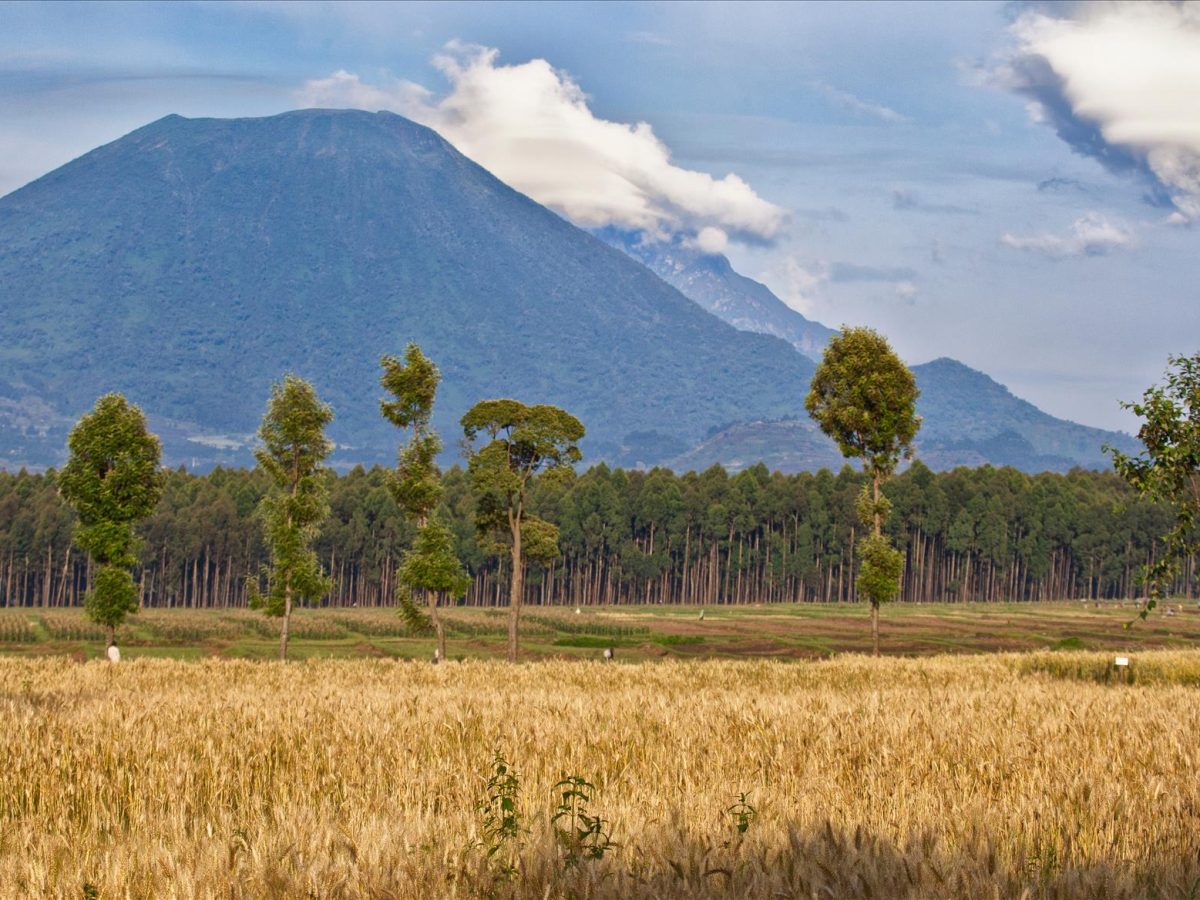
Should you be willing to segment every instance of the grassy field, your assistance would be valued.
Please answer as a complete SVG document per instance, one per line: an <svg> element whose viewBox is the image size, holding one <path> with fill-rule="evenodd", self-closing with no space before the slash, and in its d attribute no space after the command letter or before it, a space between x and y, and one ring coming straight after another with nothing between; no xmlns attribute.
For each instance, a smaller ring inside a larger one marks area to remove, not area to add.
<svg viewBox="0 0 1200 900"><path fill-rule="evenodd" d="M696 607L627 607L589 608L576 615L570 608L529 608L523 616L523 647L529 659L598 658L604 647L613 647L618 661L679 657L819 659L842 653L870 652L868 613L864 606L809 604L759 607L707 607L702 620ZM883 651L894 656L1055 649L1128 651L1196 647L1200 641L1200 606L1174 602L1171 616L1161 609L1129 630L1123 626L1136 616L1133 604L1103 603L892 605L883 610ZM145 610L120 629L117 637L124 657L223 658L270 659L277 654L279 622L245 610L175 610ZM395 611L390 609L299 610L292 621L292 657L381 657L430 659L434 647L431 638L409 636ZM0 654L98 656L103 650L103 634L76 609L0 609ZM503 657L507 624L507 610L456 609L445 612L449 625L448 655L453 659Z"/></svg>
<svg viewBox="0 0 1200 900"><path fill-rule="evenodd" d="M776 660L674 660L641 666L549 660L513 667L492 660L437 666L388 660L320 660L283 664L217 659L79 663L66 657L0 658L0 897L166 898L419 897L1006 897L1187 898L1200 892L1200 691L1168 682L1200 677L1200 651L1143 651L1136 660L1145 677L1131 686L1100 683L1110 653L1049 652L874 660L858 656L789 665ZM585 780L587 801L555 821L570 776Z"/></svg>

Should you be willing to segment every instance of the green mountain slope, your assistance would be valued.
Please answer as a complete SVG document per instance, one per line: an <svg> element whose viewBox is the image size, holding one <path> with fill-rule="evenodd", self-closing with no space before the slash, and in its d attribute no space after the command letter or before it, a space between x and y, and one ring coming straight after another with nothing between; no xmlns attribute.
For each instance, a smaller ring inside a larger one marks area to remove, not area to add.
<svg viewBox="0 0 1200 900"><path fill-rule="evenodd" d="M70 422L104 390L121 390L151 413L172 461L243 462L272 380L291 370L311 379L338 415L333 430L342 463L391 460L397 437L378 416L377 358L417 339L446 375L437 421L452 445L461 413L478 398L503 395L563 405L586 421L588 455L626 463L657 461L685 450L718 422L797 414L813 365L780 339L738 331L707 313L634 261L503 184L429 130L390 113L310 110L259 119L226 120L167 117L87 154L0 200L0 456L7 464L56 462Z"/></svg>

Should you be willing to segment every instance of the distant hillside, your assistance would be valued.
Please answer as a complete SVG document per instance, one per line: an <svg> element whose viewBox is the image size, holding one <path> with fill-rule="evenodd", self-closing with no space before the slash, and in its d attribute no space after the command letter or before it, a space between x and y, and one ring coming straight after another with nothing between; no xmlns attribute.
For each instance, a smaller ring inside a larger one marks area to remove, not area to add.
<svg viewBox="0 0 1200 900"><path fill-rule="evenodd" d="M723 254L708 254L687 246L678 238L672 241L648 241L639 233L609 227L595 231L599 237L638 260L703 308L740 330L773 335L787 341L808 358L819 361L826 345L836 331L806 318L788 306L764 285L736 272Z"/></svg>
<svg viewBox="0 0 1200 900"><path fill-rule="evenodd" d="M627 464L656 462L684 451L719 422L796 414L814 366L780 339L737 330L705 312L638 263L501 183L428 129L389 113L311 110L258 119L162 119L87 154L0 200L0 461L45 465L61 460L67 426L103 391L121 390L151 413L172 462L244 463L272 381L289 370L310 378L338 415L332 430L342 463L392 461L398 436L379 416L378 358L416 339L445 373L436 422L453 448L459 415L480 397L508 396L565 406L587 423L587 455Z"/></svg>
<svg viewBox="0 0 1200 900"><path fill-rule="evenodd" d="M961 465L1011 466L1027 471L1066 471L1074 467L1107 469L1112 461L1100 450L1105 443L1135 453L1141 445L1128 434L1091 428L1053 417L1017 397L988 376L953 360L939 359L913 368L921 393L917 409L923 420L916 444L916 456L933 469L942 470ZM721 430L671 462L672 467L702 469L719 461L737 470L763 460L769 468L792 472L823 467L837 468L844 462L835 445L825 437L808 417L741 423Z"/></svg>
<svg viewBox="0 0 1200 900"><path fill-rule="evenodd" d="M913 367L921 392L918 409L924 420L919 438L922 458L933 468L976 464L973 460L1030 469L1064 471L1076 465L1093 468L1110 468L1111 460L1101 449L1106 443L1128 452L1139 452L1140 443L1127 434L1088 427L1051 416L1011 392L985 374L952 359L942 358Z"/></svg>

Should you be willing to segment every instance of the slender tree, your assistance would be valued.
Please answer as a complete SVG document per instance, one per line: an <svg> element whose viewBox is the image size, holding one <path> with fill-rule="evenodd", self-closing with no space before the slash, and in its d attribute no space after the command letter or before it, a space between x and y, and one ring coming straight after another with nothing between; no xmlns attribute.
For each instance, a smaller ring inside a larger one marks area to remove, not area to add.
<svg viewBox="0 0 1200 900"><path fill-rule="evenodd" d="M409 596L413 592L425 594L437 642L437 660L445 659L445 630L438 608L441 596L460 597L470 587L470 580L453 552L453 537L448 527L432 516L443 495L440 471L435 458L442 448L440 439L429 423L441 374L415 343L409 343L403 361L393 356L383 356L381 383L393 399L381 402L381 413L396 427L412 430L409 442L400 452L397 468L388 475L388 487L397 504L419 531L413 545L406 553L399 569L397 591L402 613L409 620L416 620Z"/></svg>
<svg viewBox="0 0 1200 900"><path fill-rule="evenodd" d="M882 484L892 476L901 458L912 458L912 443L921 422L915 410L918 391L913 375L882 336L868 328L846 328L830 342L813 378L805 406L824 432L836 442L844 457L861 459L870 481L863 489L856 507L860 518L870 530L855 549L861 561L855 587L871 604L873 653L879 655L879 606L899 593L904 558L881 531L892 507L882 492Z"/></svg>
<svg viewBox="0 0 1200 900"><path fill-rule="evenodd" d="M333 417L331 409L319 400L311 383L289 374L281 383L272 384L270 400L259 430L262 446L254 452L259 466L268 476L271 486L258 505L271 558L266 571L268 588L266 594L259 594L255 583L251 585L252 605L272 617L281 617L280 660L287 659L290 619L294 605L306 599L317 600L328 590L328 581L311 546L329 510L323 462L333 448L323 431Z"/></svg>
<svg viewBox="0 0 1200 900"><path fill-rule="evenodd" d="M484 532L507 531L511 562L508 660L513 663L518 659L519 619L524 586L525 554L522 541L523 530L533 519L525 506L530 479L537 471L570 468L582 458L578 446L586 430L578 419L561 409L548 405L527 406L512 399L482 400L461 418L468 454L468 473L477 501L477 526ZM557 528L539 519L536 527L539 558L548 559L547 542L557 543ZM481 433L491 439L479 449L473 444Z"/></svg>
<svg viewBox="0 0 1200 900"><path fill-rule="evenodd" d="M92 588L85 597L85 610L90 619L106 629L107 645L113 645L116 627L138 609L138 592L130 570L137 563L135 525L153 512L163 491L164 477L160 467L161 448L158 438L149 432L142 411L116 392L99 397L91 413L82 416L68 437L69 460L58 477L61 495L78 513L73 542L90 555L97 568Z"/></svg>
<svg viewBox="0 0 1200 900"><path fill-rule="evenodd" d="M1190 357L1170 357L1165 385L1153 385L1143 395L1142 402L1121 404L1144 420L1137 435L1145 447L1143 453L1132 457L1110 447L1105 448L1112 456L1117 473L1144 498L1168 504L1174 513L1172 526L1163 537L1163 551L1142 569L1141 578L1147 589L1147 601L1140 613L1143 620L1161 599L1165 599L1184 562L1200 550L1200 353Z"/></svg>

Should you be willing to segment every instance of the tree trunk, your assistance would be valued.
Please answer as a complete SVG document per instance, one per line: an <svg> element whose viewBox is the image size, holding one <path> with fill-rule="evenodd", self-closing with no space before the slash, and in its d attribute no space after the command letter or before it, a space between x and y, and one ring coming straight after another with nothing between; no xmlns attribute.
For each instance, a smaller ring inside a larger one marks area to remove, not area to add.
<svg viewBox="0 0 1200 900"><path fill-rule="evenodd" d="M510 513L510 525L512 537L510 590L510 607L508 645L508 662L513 663L517 662L519 651L519 619L523 588L524 569L522 558L520 517L519 512L515 516Z"/></svg>
<svg viewBox="0 0 1200 900"><path fill-rule="evenodd" d="M879 605L872 601L871 608L871 617L873 650L873 656L877 657L880 655L879 634Z"/></svg>
<svg viewBox="0 0 1200 900"><path fill-rule="evenodd" d="M439 607L439 593L434 591L427 591L428 604L432 623L436 633L436 655L439 662L444 661L446 657L445 634L444 624L440 616Z"/></svg>
<svg viewBox="0 0 1200 900"><path fill-rule="evenodd" d="M286 661L289 635L290 616L292 609L292 590L289 583L285 590L285 606L281 629L280 642L280 661Z"/></svg>

